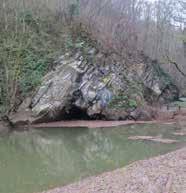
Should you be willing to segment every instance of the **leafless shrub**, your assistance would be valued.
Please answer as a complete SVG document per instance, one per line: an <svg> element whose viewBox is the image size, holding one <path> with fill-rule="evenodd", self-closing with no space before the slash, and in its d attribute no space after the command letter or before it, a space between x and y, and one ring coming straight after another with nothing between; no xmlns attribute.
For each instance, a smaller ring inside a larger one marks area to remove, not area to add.
<svg viewBox="0 0 186 193"><path fill-rule="evenodd" d="M83 26L83 29L87 32L103 46L107 52L116 52L122 56L131 55L135 55L136 52L142 51L153 59L157 59L162 63L164 68L173 75L180 88L184 89L186 85L186 80L177 70L174 65L167 60L167 56L178 64L181 70L186 74L186 59L185 54L186 46L185 23L186 5L184 0L160 0L153 3L147 0L68 0L4 0L0 0L0 30L8 31L10 29L16 32L21 29L24 33L27 29L23 19L22 26L19 26L18 21L20 12L26 10L31 10L39 18L47 17L49 21L52 14L56 19L66 24L72 24L72 20L78 25ZM77 6L78 13L74 17L73 12L74 6Z"/></svg>

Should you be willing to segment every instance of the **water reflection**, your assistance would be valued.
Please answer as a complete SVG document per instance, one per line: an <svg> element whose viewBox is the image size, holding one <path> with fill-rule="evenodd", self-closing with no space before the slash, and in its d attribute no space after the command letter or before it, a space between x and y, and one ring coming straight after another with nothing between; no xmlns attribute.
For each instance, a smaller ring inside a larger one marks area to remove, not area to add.
<svg viewBox="0 0 186 193"><path fill-rule="evenodd" d="M15 132L8 136L0 138L0 193L31 193L39 191L78 180L86 176L94 175L102 172L124 166L133 161L164 153L175 149L181 146L185 143L185 137L179 137L171 134L175 131L175 126L150 125L140 125L142 126L119 127L115 128L95 129L76 128L60 129L33 130L28 132ZM179 140L180 142L176 144L163 144L151 142L139 141L131 141L127 139L132 135L147 135L167 137Z"/></svg>

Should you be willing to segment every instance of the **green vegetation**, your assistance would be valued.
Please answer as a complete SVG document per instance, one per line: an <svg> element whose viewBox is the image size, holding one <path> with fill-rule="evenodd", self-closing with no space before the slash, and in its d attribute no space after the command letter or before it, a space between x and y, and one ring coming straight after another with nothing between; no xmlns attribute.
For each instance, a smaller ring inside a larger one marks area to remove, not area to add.
<svg viewBox="0 0 186 193"><path fill-rule="evenodd" d="M29 13L24 15L26 23L29 28L29 31L23 33L19 32L15 35L16 34L5 33L1 33L0 40L0 61L2 74L1 78L1 93L0 100L6 107L10 106L10 102L13 102L15 99L17 94L25 95L39 84L42 77L46 72L49 68L49 65L54 58L58 55L61 50L61 44L60 40L63 38L59 37L62 35L61 31L56 31L56 36L47 31L47 27L44 27L45 21L39 21L41 25L37 25L37 21L33 19Z"/></svg>
<svg viewBox="0 0 186 193"><path fill-rule="evenodd" d="M138 105L136 100L134 99L129 98L129 96L124 95L121 91L116 97L115 95L109 105L110 108L117 109L127 109L132 108L132 109L137 107Z"/></svg>
<svg viewBox="0 0 186 193"><path fill-rule="evenodd" d="M40 17L37 15L31 10L25 10L17 13L17 18L15 23L9 23L8 28L1 28L0 31L0 113L6 113L15 110L17 106L21 102L23 98L36 88L40 83L42 78L45 74L47 72L53 68L52 64L54 60L62 54L69 50L77 44L75 39L69 31L71 24L66 25L60 18L56 18L56 15L51 14L47 17ZM71 13L71 17L72 15L78 13Z"/></svg>

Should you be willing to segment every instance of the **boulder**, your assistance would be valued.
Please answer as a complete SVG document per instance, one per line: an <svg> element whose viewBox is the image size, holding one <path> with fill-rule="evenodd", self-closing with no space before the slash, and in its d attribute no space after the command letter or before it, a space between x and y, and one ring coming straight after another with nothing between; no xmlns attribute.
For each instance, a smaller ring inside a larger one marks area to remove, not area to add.
<svg viewBox="0 0 186 193"><path fill-rule="evenodd" d="M0 135L7 134L9 131L9 125L5 122L0 120Z"/></svg>
<svg viewBox="0 0 186 193"><path fill-rule="evenodd" d="M115 121L120 120L127 120L129 116L128 112L127 112L123 109L112 109L106 108L108 109L105 109L102 113L104 116L106 120L111 120Z"/></svg>
<svg viewBox="0 0 186 193"><path fill-rule="evenodd" d="M31 105L31 100L33 100L29 97L25 99L19 107L16 113L12 114L8 117L10 122L11 122L12 128L21 129L26 129L28 128L24 126L26 125L30 125L31 121L32 123L33 121L31 110L29 107L30 103Z"/></svg>
<svg viewBox="0 0 186 193"><path fill-rule="evenodd" d="M103 110L112 99L112 93L107 87L108 82L111 80L107 73L102 72L100 68L87 63L81 59L69 58L71 59L65 59L61 56L61 60L57 60L59 64L53 72L51 72L45 76L41 85L33 98L31 103L32 115L36 119L35 122L44 122L60 120L64 119L67 114L71 112L72 107L75 107L82 110L82 111L86 111L88 116L93 117L97 114L101 114L102 108Z"/></svg>
<svg viewBox="0 0 186 193"><path fill-rule="evenodd" d="M78 62L72 59L69 60L64 60L64 62L60 61L61 66L60 64L56 67L55 71L51 72L45 76L41 85L33 98L31 102L32 114L33 117L38 119L39 122L52 121L54 121L58 119L61 119L61 117L67 110L68 112L68 104L71 103L73 92L75 91L78 78L82 75L82 70L77 68L79 64Z"/></svg>
<svg viewBox="0 0 186 193"><path fill-rule="evenodd" d="M151 104L154 102L167 103L179 99L179 91L178 87L174 84L174 82L169 74L165 72L158 62L157 61L153 61L149 59L148 58L147 63L144 67L143 73L141 73L141 78L144 85L144 90L146 101L147 101Z"/></svg>
<svg viewBox="0 0 186 193"><path fill-rule="evenodd" d="M17 113L12 116L11 115L10 121L11 119L11 123L13 127L11 128L16 129L20 129L24 130L30 128L26 126L29 126L32 121L30 114L31 115L29 112L24 112L22 113Z"/></svg>
<svg viewBox="0 0 186 193"><path fill-rule="evenodd" d="M134 119L135 120L146 121L150 121L154 119L156 119L157 115L157 110L153 108L148 106L143 106L145 107L139 107L135 109L135 110L130 113L130 118Z"/></svg>

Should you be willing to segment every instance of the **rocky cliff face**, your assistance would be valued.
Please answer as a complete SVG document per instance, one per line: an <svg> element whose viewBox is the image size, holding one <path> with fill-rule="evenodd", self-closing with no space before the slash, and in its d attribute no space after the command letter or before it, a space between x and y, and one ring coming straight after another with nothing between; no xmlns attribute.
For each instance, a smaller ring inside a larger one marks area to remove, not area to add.
<svg viewBox="0 0 186 193"><path fill-rule="evenodd" d="M176 99L179 95L177 87L174 84L171 79L160 67L157 62L151 60L142 55L138 56L138 60L128 60L126 65L126 61L120 60L116 54L109 54L109 56L94 49L90 48L85 55L79 52L72 56L66 55L60 57L55 63L55 67L53 71L48 73L43 79L42 83L28 105L29 107L29 111L34 122L44 122L68 119L87 119L102 118L111 120L115 120L141 117L148 120L152 118L151 113L138 109L149 101L149 103L158 102L166 102Z"/></svg>
<svg viewBox="0 0 186 193"><path fill-rule="evenodd" d="M68 118L70 119L91 118L102 118L114 120L122 119L126 119L130 117L131 114L133 117L137 107L143 105L147 102L166 102L176 99L179 95L177 87L174 84L168 74L165 73L158 64L158 63L142 56L138 57L138 61L130 61L127 68L123 61L116 59L119 57L112 53L108 56L91 48L85 56L80 52L73 56L66 55L59 58L55 63L56 65L54 70L45 76L41 85L32 99L30 106L32 112L32 116L39 122L47 121L60 120ZM145 117L150 119L148 113Z"/></svg>

